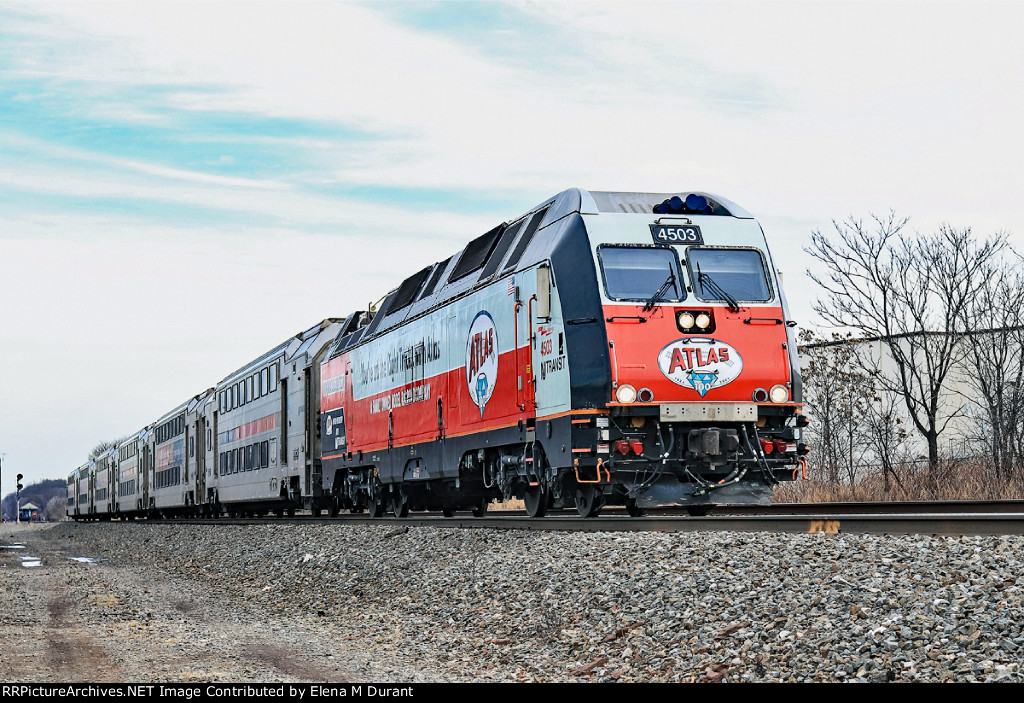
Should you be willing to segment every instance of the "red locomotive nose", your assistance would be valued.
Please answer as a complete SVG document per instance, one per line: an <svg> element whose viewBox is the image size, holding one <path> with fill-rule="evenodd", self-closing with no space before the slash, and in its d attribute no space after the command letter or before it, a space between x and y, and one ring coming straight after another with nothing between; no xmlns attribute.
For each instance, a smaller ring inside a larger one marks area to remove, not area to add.
<svg viewBox="0 0 1024 703"><path fill-rule="evenodd" d="M624 439L620 439L615 441L615 448L618 452L624 456L628 454L630 450L630 446L628 442Z"/></svg>
<svg viewBox="0 0 1024 703"><path fill-rule="evenodd" d="M642 443L638 440L634 440L629 443L629 445L633 452L637 455L642 455L643 451L643 447Z"/></svg>
<svg viewBox="0 0 1024 703"><path fill-rule="evenodd" d="M772 453L775 447L773 441L768 439L764 439L760 441L763 452L767 455Z"/></svg>

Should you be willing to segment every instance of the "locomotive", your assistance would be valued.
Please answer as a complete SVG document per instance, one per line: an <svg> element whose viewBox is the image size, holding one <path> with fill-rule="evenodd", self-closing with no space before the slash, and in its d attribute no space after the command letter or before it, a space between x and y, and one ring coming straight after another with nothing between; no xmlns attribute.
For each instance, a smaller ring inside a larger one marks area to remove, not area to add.
<svg viewBox="0 0 1024 703"><path fill-rule="evenodd" d="M245 366L68 477L68 515L81 519L110 516L290 512L298 508L406 516L410 510L485 512L490 501L520 498L533 518L562 507L592 518L606 505L621 505L633 516L648 508L680 507L700 515L716 504L767 502L776 483L795 478L806 453L797 349L787 305L761 225L740 206L709 193L660 194L569 189L472 240L461 252L405 278L376 308L320 322ZM109 488L104 499L96 498L99 484Z"/></svg>

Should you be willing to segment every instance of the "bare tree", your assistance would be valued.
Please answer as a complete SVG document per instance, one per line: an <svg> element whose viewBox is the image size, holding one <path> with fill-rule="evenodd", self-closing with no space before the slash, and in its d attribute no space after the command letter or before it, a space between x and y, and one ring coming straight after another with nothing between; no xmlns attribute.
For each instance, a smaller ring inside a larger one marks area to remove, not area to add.
<svg viewBox="0 0 1024 703"><path fill-rule="evenodd" d="M808 270L808 274L826 294L815 303L814 309L825 321L879 341L894 365L891 374L879 364L875 369L875 385L881 390L898 394L905 404L910 421L928 444L929 475L934 477L939 461L939 438L955 413L940 418L940 411L951 395L946 381L952 369L961 361L966 349L963 337L969 303L977 294L1007 242L1003 233L978 242L969 228L957 229L944 224L932 235L907 234L906 221L891 213L885 218L874 216L874 229L865 228L862 221L851 218L843 222L834 222L835 232L829 236L819 231L812 232L812 244L806 251L825 266L827 273L820 277Z"/></svg>
<svg viewBox="0 0 1024 703"><path fill-rule="evenodd" d="M126 440L128 436L108 441L103 441L99 443L93 448L88 457L88 461L93 461L100 455L109 450L118 446Z"/></svg>
<svg viewBox="0 0 1024 703"><path fill-rule="evenodd" d="M984 283L969 307L967 343L972 361L964 365L964 379L980 401L982 412L977 419L995 475L1009 481L1021 458L1020 448L1024 426L1024 278L1017 261L997 269Z"/></svg>
<svg viewBox="0 0 1024 703"><path fill-rule="evenodd" d="M48 521L59 521L66 515L67 509L66 498L58 495L49 499L40 514L42 518Z"/></svg>
<svg viewBox="0 0 1024 703"><path fill-rule="evenodd" d="M834 489L845 479L856 494L856 481L868 435L865 424L872 397L871 380L860 368L856 358L855 340L850 336L833 333L831 341L819 338L809 329L801 332L801 370L804 386L804 401L812 421L807 430L807 437L813 449L813 460L816 467L823 472L825 482Z"/></svg>
<svg viewBox="0 0 1024 703"><path fill-rule="evenodd" d="M900 408L903 404L899 396L892 392L879 389L875 389L864 419L865 430L871 439L868 452L882 473L883 479L883 490L887 495L892 489L892 482L903 491L904 487L897 468L911 464L912 458L907 445L908 434L905 422L900 412Z"/></svg>

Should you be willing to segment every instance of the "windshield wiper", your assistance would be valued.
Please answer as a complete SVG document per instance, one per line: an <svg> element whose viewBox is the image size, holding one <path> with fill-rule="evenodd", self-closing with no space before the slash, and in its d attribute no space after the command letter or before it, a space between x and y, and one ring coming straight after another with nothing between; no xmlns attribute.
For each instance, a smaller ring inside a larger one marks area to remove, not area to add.
<svg viewBox="0 0 1024 703"><path fill-rule="evenodd" d="M737 300L712 279L711 276L702 272L698 263L697 267L698 281L702 286L706 286L713 294L718 295L728 303L730 312L739 312L741 308Z"/></svg>
<svg viewBox="0 0 1024 703"><path fill-rule="evenodd" d="M664 296L670 286L674 285L676 279L673 272L670 272L668 277L658 290L646 303L642 310L643 312L647 312L651 311L658 300Z"/></svg>

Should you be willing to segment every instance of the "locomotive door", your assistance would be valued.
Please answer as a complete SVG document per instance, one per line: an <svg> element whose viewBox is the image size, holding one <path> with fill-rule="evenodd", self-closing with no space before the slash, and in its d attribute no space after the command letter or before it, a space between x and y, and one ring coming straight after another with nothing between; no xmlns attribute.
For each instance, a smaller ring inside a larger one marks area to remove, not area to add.
<svg viewBox="0 0 1024 703"><path fill-rule="evenodd" d="M433 377L433 382L436 387L436 440L443 441L445 436L448 418L448 414L445 410L445 398L447 394L448 380L447 354L439 355L444 363L441 374L435 374ZM447 349L447 339L442 326L441 332L436 343L444 344ZM442 319L441 324L443 325L445 321Z"/></svg>
<svg viewBox="0 0 1024 703"><path fill-rule="evenodd" d="M515 318L514 355L516 366L516 403L518 410L527 412L532 414L536 407L536 399L533 362L533 346L535 337L534 324L534 306L536 302L536 296L532 296L525 304L520 298L515 302Z"/></svg>
<svg viewBox="0 0 1024 703"><path fill-rule="evenodd" d="M527 310L526 343L524 389L524 399L525 409L528 413L535 414L536 404L536 382L534 364L534 350L537 343L537 334L535 322L537 299L535 294L528 301Z"/></svg>

